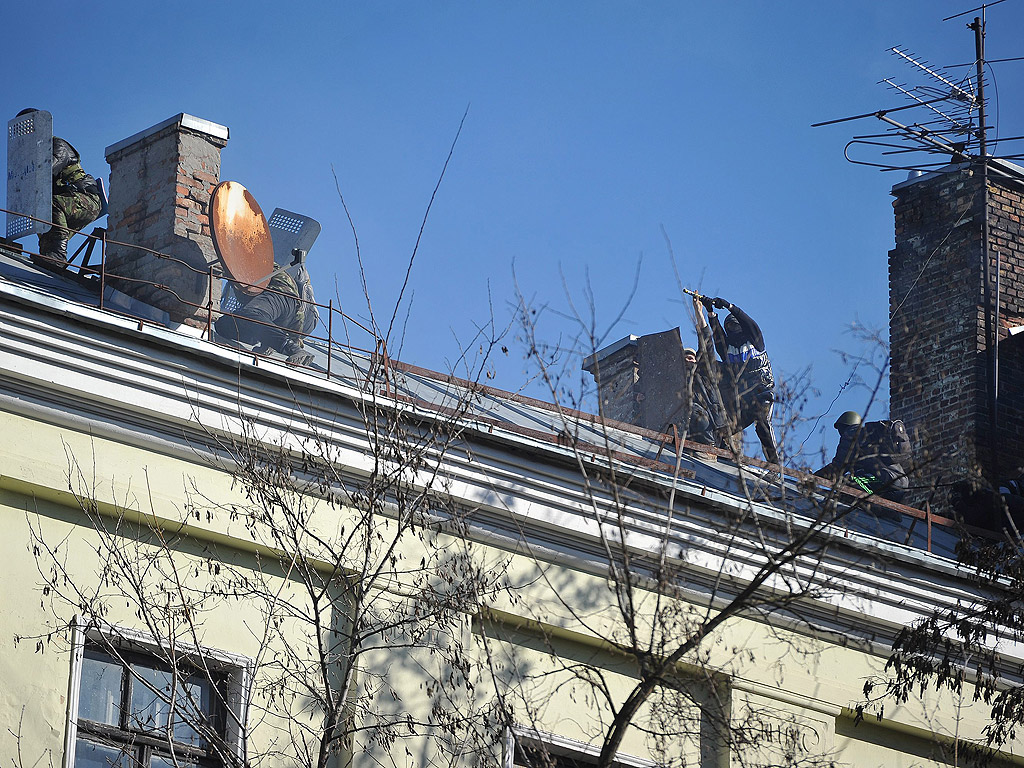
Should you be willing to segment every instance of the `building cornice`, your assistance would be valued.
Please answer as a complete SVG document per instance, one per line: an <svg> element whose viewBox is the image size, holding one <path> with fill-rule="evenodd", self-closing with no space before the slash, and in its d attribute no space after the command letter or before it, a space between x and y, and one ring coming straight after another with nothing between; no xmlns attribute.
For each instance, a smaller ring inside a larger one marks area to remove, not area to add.
<svg viewBox="0 0 1024 768"><path fill-rule="evenodd" d="M329 381L276 363L263 361L203 341L7 283L0 283L0 297L8 306L0 318L0 379L5 383L0 409L197 462L205 449L215 454L216 437L238 437L242 421L258 434L299 447L304 440L325 439L354 480L373 470L360 409L377 403L428 421L439 417L435 411L384 397L341 381ZM481 533L523 540L549 561L565 557L601 564L603 553L598 520L613 521L621 511L628 546L640 559L657 555L665 534L665 495L674 484L677 499L667 553L675 566L686 571L694 598L713 592L726 565L735 570L730 579L739 585L764 562L764 548L757 535L767 535L775 547L811 523L799 515L646 467L620 466L633 489L618 500L580 476L579 457L570 446L532 439L468 417L460 426L464 443L447 450L439 460L450 494L473 512L472 521ZM818 618L870 636L885 635L934 609L977 598L977 589L952 560L831 525L820 531L830 546L820 560L797 564L796 575L834 586L818 605ZM747 514L746 526L730 523ZM601 456L590 458L597 469Z"/></svg>

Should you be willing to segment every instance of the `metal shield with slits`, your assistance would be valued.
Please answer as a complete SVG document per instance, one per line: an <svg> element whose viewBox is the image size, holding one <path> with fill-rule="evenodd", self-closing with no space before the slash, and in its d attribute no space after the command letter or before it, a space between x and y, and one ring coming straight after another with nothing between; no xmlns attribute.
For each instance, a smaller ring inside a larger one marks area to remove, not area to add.
<svg viewBox="0 0 1024 768"><path fill-rule="evenodd" d="M52 116L47 110L35 110L8 121L7 188L7 209L13 212L6 215L6 237L16 239L47 231L52 226L48 223L52 218Z"/></svg>

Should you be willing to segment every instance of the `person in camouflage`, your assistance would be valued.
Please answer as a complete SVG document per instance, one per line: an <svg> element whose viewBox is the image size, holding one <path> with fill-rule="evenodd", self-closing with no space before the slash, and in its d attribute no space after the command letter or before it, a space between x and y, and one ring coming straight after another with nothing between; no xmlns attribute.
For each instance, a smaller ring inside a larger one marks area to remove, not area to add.
<svg viewBox="0 0 1024 768"><path fill-rule="evenodd" d="M70 143L60 137L52 137L52 228L38 235L40 257L47 262L67 263L67 243L73 234L99 217L102 205L99 185L95 178L84 171L80 164L80 155ZM19 116L36 110L28 109L20 111Z"/></svg>
<svg viewBox="0 0 1024 768"><path fill-rule="evenodd" d="M234 313L222 315L215 324L216 333L224 341L237 341L257 347L255 351L265 355L276 351L285 354L291 364L307 365L313 356L303 350L301 332L306 322L306 305L300 300L301 291L294 277L284 268L275 265L275 270L266 288L254 297L247 299Z"/></svg>
<svg viewBox="0 0 1024 768"><path fill-rule="evenodd" d="M719 385L721 374L718 365L714 359L714 352L712 331L704 315L702 303L694 296L693 307L699 349L684 348L684 368L687 386L691 396L691 413L688 439L717 447L726 447L728 420Z"/></svg>

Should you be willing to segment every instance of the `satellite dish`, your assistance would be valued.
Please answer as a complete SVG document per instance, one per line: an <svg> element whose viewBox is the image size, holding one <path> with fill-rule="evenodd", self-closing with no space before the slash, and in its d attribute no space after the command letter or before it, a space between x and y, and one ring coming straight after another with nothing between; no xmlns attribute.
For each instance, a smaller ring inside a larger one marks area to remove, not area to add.
<svg viewBox="0 0 1024 768"><path fill-rule="evenodd" d="M238 284L238 289L250 296L259 294L268 284L274 270L274 247L268 223L260 207L251 193L238 182L224 181L217 185L212 194L209 208L213 244L231 280Z"/></svg>

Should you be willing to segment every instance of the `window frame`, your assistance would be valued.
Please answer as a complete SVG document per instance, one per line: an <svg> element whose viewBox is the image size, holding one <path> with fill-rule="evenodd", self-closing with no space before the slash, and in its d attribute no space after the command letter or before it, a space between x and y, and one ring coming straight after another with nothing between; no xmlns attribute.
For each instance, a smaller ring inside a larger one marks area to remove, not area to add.
<svg viewBox="0 0 1024 768"><path fill-rule="evenodd" d="M600 747L556 734L522 726L514 725L506 729L503 750L503 768L515 768L515 755L517 746L524 748L544 749L552 756L563 757L595 766L600 753ZM659 768L655 761L620 753L615 756L612 764L618 768Z"/></svg>
<svg viewBox="0 0 1024 768"><path fill-rule="evenodd" d="M105 745L119 746L124 744L123 734L130 733L133 738L132 743L141 748L159 748L166 752L167 738L147 735L144 731L87 720L80 730L78 713L82 689L82 678L87 645L96 645L100 652L120 663L139 662L155 670L164 666L160 661L162 646L148 634L113 625L105 627L88 626L77 614L72 620L71 672L69 683L64 768L72 768L75 764L79 733ZM220 731L238 764L244 764L246 752L246 726L253 661L246 657L224 651L178 644L175 652L186 660L195 659L197 669L208 668L220 678L219 693L223 703L218 705L215 717L220 719ZM183 757L199 761L209 755L206 749L175 741L175 751ZM125 686L122 677L122 705L131 688ZM132 679L132 685L138 683L127 669L122 673ZM116 655L105 649L116 649Z"/></svg>

